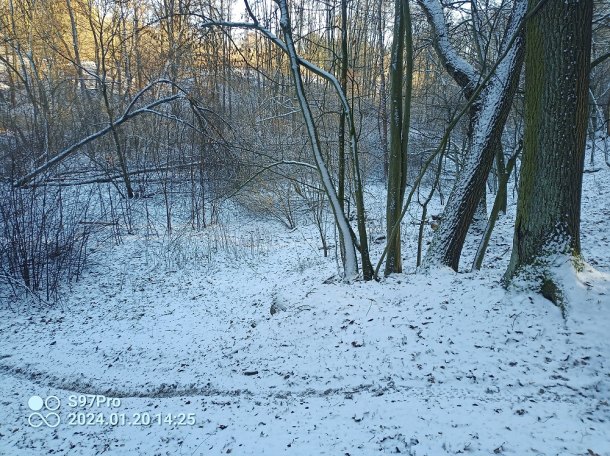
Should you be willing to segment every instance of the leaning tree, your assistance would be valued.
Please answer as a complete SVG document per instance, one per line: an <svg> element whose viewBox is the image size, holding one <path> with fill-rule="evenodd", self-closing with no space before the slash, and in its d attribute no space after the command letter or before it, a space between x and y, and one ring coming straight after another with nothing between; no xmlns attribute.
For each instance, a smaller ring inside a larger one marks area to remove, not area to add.
<svg viewBox="0 0 610 456"><path fill-rule="evenodd" d="M446 70L462 89L465 97L471 105L469 112L469 144L464 165L458 176L442 215L440 225L435 234L424 260L425 267L441 265L450 266L457 271L464 242L478 205L485 192L486 181L501 143L501 138L517 87L523 59L524 40L522 30L522 25L527 13L527 0L515 0L500 48L500 55L496 64L491 69L495 71L487 84L483 85L487 78L459 55L449 37L449 32L445 21L443 5L439 0L418 0L429 21L433 34L433 42L440 59Z"/></svg>

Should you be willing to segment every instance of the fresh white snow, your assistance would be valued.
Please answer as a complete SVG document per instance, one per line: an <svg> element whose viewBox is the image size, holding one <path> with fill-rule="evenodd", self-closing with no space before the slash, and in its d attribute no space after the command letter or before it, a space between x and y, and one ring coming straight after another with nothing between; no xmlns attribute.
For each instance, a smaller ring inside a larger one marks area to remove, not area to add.
<svg viewBox="0 0 610 456"><path fill-rule="evenodd" d="M99 244L86 273L60 305L47 309L16 303L0 305L0 455L208 455L221 454L364 455L394 453L417 455L467 454L562 455L610 454L610 244L610 168L585 175L583 202L583 248L588 265L578 274L567 265L563 270L570 307L565 322L559 309L539 296L517 290L505 291L499 284L510 254L514 207L499 221L480 273L457 273L443 269L426 274L396 274L380 283L326 281L338 272L335 258L323 258L314 226L302 225L295 232L227 208L222 223L198 234L178 233L167 239L124 236L122 245ZM104 425L70 425L70 412L134 417L194 413L196 424ZM60 426L30 427L28 401L34 395L60 398ZM369 194L370 224L373 234L384 234L382 187ZM120 398L119 407L69 407L70 397L89 394ZM405 266L413 267L416 235L412 224L412 213L404 219ZM479 239L468 239L463 264L469 264ZM373 259L379 256L382 244L374 244Z"/></svg>

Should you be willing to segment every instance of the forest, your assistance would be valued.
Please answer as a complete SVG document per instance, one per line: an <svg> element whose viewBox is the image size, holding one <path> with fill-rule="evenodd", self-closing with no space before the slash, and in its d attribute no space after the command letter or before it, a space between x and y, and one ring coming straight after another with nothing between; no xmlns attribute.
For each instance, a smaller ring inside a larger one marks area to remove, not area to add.
<svg viewBox="0 0 610 456"><path fill-rule="evenodd" d="M610 454L610 338L610 6L605 0L0 0L0 455L70 454L304 454Z"/></svg>

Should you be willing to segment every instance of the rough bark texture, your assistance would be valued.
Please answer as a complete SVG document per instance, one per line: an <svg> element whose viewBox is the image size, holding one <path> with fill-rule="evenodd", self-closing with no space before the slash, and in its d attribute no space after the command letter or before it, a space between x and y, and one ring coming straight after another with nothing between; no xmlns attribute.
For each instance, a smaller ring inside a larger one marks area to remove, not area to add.
<svg viewBox="0 0 610 456"><path fill-rule="evenodd" d="M519 31L526 12L525 0L516 2L507 30L503 50L508 49L509 41L515 33L519 33L510 51L498 67L495 76L475 101L471 110L470 133L468 156L464 167L458 176L443 213L442 220L424 260L424 266L447 265L457 271L464 242L477 208L485 191L487 178L493 164L496 152L500 146L501 137L517 86L524 54L524 32ZM444 25L438 18L438 8L434 9L431 0L426 0L421 2L435 31L438 52L450 56L449 44L442 45L442 38L446 31L439 31ZM463 79L469 72L465 70L458 73L461 78L456 78L455 65L446 65L447 71L455 77L456 82L466 88L474 85L477 81L473 80L465 85ZM445 57L444 62L459 62L458 57L449 58ZM463 63L462 67L467 68Z"/></svg>
<svg viewBox="0 0 610 456"><path fill-rule="evenodd" d="M588 79L591 43L592 0L569 0L565 1L549 1L527 22L524 155L521 170L520 185L512 255L505 279L510 279L526 266L542 267L540 278L545 291L551 290L546 274L550 257L557 254L579 255L580 249L580 213L582 180L588 112ZM536 4L538 0L530 0L530 4Z"/></svg>
<svg viewBox="0 0 610 456"><path fill-rule="evenodd" d="M607 114L606 119L607 133L610 137L610 99L607 104Z"/></svg>

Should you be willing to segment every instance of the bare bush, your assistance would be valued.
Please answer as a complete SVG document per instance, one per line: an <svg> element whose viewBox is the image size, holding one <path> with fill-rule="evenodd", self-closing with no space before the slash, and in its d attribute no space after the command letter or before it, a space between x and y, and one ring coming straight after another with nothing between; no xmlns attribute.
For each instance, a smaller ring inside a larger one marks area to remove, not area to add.
<svg viewBox="0 0 610 456"><path fill-rule="evenodd" d="M88 242L94 225L86 223L91 194L81 189L68 192L60 187L51 187L45 186L26 188L15 188L4 184L0 189L0 283L11 291L13 295L19 295L26 289L47 302L56 302L59 297L61 285L79 277L86 263Z"/></svg>

